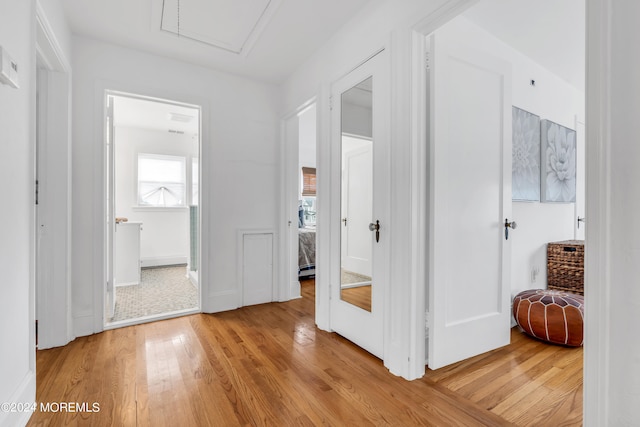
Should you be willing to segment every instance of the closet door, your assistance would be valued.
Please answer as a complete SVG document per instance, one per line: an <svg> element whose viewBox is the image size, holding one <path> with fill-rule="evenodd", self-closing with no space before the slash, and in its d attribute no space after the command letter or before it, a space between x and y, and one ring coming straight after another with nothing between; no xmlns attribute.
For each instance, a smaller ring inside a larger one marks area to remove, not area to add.
<svg viewBox="0 0 640 427"><path fill-rule="evenodd" d="M383 358L384 296L388 286L390 229L389 225L390 175L389 128L389 89L388 57L386 51L382 51L332 85L332 129L331 154L332 171L331 220L332 238L330 322L333 330L378 357Z"/></svg>
<svg viewBox="0 0 640 427"><path fill-rule="evenodd" d="M510 243L517 233L505 228L505 222L511 222L511 77L510 64L466 47L463 40L445 26L432 35L431 112L432 135L430 161L430 217L429 332L428 365L432 370L508 344L510 340L510 261Z"/></svg>

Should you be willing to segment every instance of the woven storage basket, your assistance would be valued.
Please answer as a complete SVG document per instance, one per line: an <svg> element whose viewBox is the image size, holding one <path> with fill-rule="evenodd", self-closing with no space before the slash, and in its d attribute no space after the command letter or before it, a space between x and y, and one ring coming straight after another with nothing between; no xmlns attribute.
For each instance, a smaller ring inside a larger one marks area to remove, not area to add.
<svg viewBox="0 0 640 427"><path fill-rule="evenodd" d="M560 290L581 295L584 295L584 241L570 240L566 241L548 243L547 250L547 269L548 289Z"/></svg>

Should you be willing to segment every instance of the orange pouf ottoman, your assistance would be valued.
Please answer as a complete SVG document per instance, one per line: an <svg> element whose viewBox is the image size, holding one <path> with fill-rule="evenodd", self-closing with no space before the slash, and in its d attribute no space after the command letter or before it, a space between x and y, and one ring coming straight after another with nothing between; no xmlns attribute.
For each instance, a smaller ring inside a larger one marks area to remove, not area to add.
<svg viewBox="0 0 640 427"><path fill-rule="evenodd" d="M570 346L581 346L583 342L584 318L584 297L582 296L561 291L551 290L534 289L521 292L513 299L513 315L518 325L529 335L548 342Z"/></svg>

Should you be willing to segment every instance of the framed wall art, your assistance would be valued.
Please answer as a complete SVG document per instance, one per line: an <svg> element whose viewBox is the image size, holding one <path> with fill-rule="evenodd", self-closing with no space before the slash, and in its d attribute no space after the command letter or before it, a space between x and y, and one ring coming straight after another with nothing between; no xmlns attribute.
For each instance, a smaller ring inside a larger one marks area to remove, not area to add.
<svg viewBox="0 0 640 427"><path fill-rule="evenodd" d="M540 196L541 159L540 152L540 117L514 106L512 109L512 199L515 201L540 201Z"/></svg>
<svg viewBox="0 0 640 427"><path fill-rule="evenodd" d="M541 202L575 203L576 193L576 132L570 129L548 120L541 120L541 147L542 153L541 176Z"/></svg>

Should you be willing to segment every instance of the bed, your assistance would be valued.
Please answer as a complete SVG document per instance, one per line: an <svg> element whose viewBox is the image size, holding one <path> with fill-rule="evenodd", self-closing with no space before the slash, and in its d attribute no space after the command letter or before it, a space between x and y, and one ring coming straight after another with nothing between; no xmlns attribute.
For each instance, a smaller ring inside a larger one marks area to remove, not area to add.
<svg viewBox="0 0 640 427"><path fill-rule="evenodd" d="M315 276L316 241L316 233L315 229L303 228L299 228L299 247L298 256L299 272L298 274L299 278L311 277Z"/></svg>

